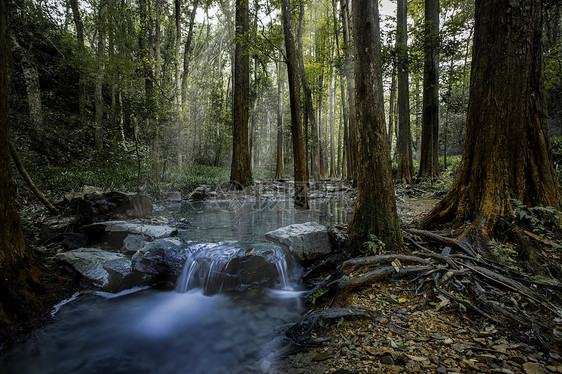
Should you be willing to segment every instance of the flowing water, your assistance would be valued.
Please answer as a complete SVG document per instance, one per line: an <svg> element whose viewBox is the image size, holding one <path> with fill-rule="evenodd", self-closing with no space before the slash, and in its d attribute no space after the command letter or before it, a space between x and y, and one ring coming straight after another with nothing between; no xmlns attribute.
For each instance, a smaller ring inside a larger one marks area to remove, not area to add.
<svg viewBox="0 0 562 374"><path fill-rule="evenodd" d="M295 211L288 200L265 206L254 203L243 203L233 207L231 202L186 203L179 212L174 213L175 218L188 222L186 230L180 232L180 236L191 253L177 282L175 290L138 289L115 294L96 292L81 293L58 307L52 321L29 340L0 357L0 373L105 373L171 373L260 373L275 372L277 348L285 329L300 319L303 309L299 294L299 267L288 257L283 249L264 240L263 233L293 223L315 221L327 225L346 222L350 219L350 207L338 201L316 202L310 211ZM270 268L261 267L268 274L240 275L246 260L254 257L261 262L259 255L269 260Z"/></svg>

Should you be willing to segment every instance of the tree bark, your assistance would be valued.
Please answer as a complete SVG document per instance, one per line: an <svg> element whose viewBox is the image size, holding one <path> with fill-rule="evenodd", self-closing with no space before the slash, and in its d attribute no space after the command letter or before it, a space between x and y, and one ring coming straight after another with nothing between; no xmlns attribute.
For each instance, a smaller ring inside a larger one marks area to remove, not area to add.
<svg viewBox="0 0 562 374"><path fill-rule="evenodd" d="M41 292L39 285L39 278L42 274L36 265L30 250L27 246L21 228L19 216L14 204L13 185L10 168L8 114L8 71L7 60L9 52L9 47L7 39L6 0L0 0L0 275L0 328L0 343L8 339L12 339L20 332L16 324L23 321L27 321L40 313L42 309L36 292Z"/></svg>
<svg viewBox="0 0 562 374"><path fill-rule="evenodd" d="M299 22L297 34L297 53L299 72L305 103L304 108L306 112L306 117L310 124L312 138L312 142L310 152L310 166L312 178L316 181L320 179L320 155L318 133L318 126L314 109L311 90L308 84L304 63L304 55L303 50L302 35L304 23L304 2L300 2L299 9Z"/></svg>
<svg viewBox="0 0 562 374"><path fill-rule="evenodd" d="M105 0L101 0L99 4L98 17L98 34L96 58L97 60L97 68L94 99L95 107L94 141L96 150L100 152L103 148L104 136L103 122L104 112L103 89L105 64L104 60L105 48L105 24L107 1Z"/></svg>
<svg viewBox="0 0 562 374"><path fill-rule="evenodd" d="M278 88L277 92L278 96L277 107L277 144L276 167L276 174L275 179L280 179L284 177L283 149L283 96L284 86L283 82L282 73L281 62L276 64L277 68L277 80Z"/></svg>
<svg viewBox="0 0 562 374"><path fill-rule="evenodd" d="M181 98L182 108L184 108L187 102L187 93L189 69L189 59L191 51L191 47L193 36L193 31L195 20L197 10L199 1L195 0L193 6L192 10L190 14L190 21L184 49L183 69L181 83Z"/></svg>
<svg viewBox="0 0 562 374"><path fill-rule="evenodd" d="M340 0L341 8L341 12L345 57L345 72L347 84L347 92L349 112L349 118L347 136L347 177L352 180L354 184L357 179L356 174L358 143L356 124L355 87L355 81L353 77L354 73L353 68L353 56L352 54L353 46L350 35L349 17L348 13L349 5L349 0Z"/></svg>
<svg viewBox="0 0 562 374"><path fill-rule="evenodd" d="M246 187L252 184L251 165L248 138L249 98L250 73L249 68L249 55L247 43L249 28L249 21L248 0L236 0L236 13L235 17L236 29L236 41L234 67L234 92L233 115L233 153L230 180L238 187Z"/></svg>
<svg viewBox="0 0 562 374"><path fill-rule="evenodd" d="M383 95L381 49L378 3L370 0L353 0L353 7L355 58L356 104L356 122L360 138L357 169L362 171L358 173L357 186L357 198L354 217L349 229L352 244L357 250L374 235L385 243L388 250L396 250L403 245L397 214L393 180L384 117L384 100Z"/></svg>
<svg viewBox="0 0 562 374"><path fill-rule="evenodd" d="M180 70L180 60L181 38L181 33L182 29L181 24L181 0L174 0L174 10L175 32L174 57L174 72L175 94L175 102L177 114L176 113L177 127L177 138L176 161L178 168L181 168L183 164L183 155L182 142L181 140L183 136L182 95L182 86Z"/></svg>
<svg viewBox="0 0 562 374"><path fill-rule="evenodd" d="M293 145L294 167L295 195L294 206L309 209L307 194L308 176L305 163L302 128L302 116L300 102L300 89L298 79L297 62L290 7L290 0L281 0L283 27L285 40L287 69L288 73L290 103L291 111L291 125Z"/></svg>
<svg viewBox="0 0 562 374"><path fill-rule="evenodd" d="M79 8L78 0L70 0L70 4L72 9L74 22L75 24L77 38L79 51L79 64L78 68L79 74L79 85L78 89L79 109L80 116L83 120L85 115L86 95L85 74L83 70L82 62L85 57L85 50L84 27Z"/></svg>
<svg viewBox="0 0 562 374"><path fill-rule="evenodd" d="M439 148L438 138L439 122L439 0L425 0L425 29L424 40L425 58L424 65L423 98L422 131L420 169L419 176L434 178L439 176L438 148Z"/></svg>
<svg viewBox="0 0 562 374"><path fill-rule="evenodd" d="M391 73L392 79L391 77L391 82L389 102L389 112L388 123L389 121L388 130L388 146L390 154L392 155L392 145L394 130L395 117L396 89L396 66L394 66Z"/></svg>
<svg viewBox="0 0 562 374"><path fill-rule="evenodd" d="M345 76L343 67L338 67L340 78L341 112L340 140L338 142L338 171L341 171L341 178L344 179L347 175L347 156L346 152L348 120L348 111L345 104L346 100L345 89ZM332 0L332 5L334 25L337 57L337 60L340 61L340 50L339 29L336 12L336 1ZM341 139L343 136L343 146ZM341 154L339 149L341 146Z"/></svg>
<svg viewBox="0 0 562 374"><path fill-rule="evenodd" d="M529 206L544 205L560 209L562 201L559 191L559 183L554 170L549 147L548 135L545 129L545 107L543 87L542 32L541 0L476 0L475 29L468 113L462 161L457 176L449 193L422 221L423 227L431 227L451 220L455 228L468 221L472 223L469 233L477 239L483 236L492 236L501 216L511 215L513 198Z"/></svg>
<svg viewBox="0 0 562 374"><path fill-rule="evenodd" d="M397 178L401 183L410 184L414 173L413 168L412 146L410 120L409 80L408 62L407 29L407 0L398 0L397 11L397 35L396 48L398 55L397 67L398 73L398 131L397 149L398 157L398 171Z"/></svg>

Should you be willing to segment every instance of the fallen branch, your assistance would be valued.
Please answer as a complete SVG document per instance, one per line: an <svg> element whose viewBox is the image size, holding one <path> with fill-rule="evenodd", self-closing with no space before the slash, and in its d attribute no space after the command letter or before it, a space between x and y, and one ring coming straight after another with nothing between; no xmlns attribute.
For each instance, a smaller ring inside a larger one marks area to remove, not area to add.
<svg viewBox="0 0 562 374"><path fill-rule="evenodd" d="M341 265L340 272L348 274L363 266L369 266L377 264L394 262L392 261L397 260L407 263L409 262L423 264L427 265L432 261L415 256L403 255L379 255L375 256L362 257L351 259L346 261Z"/></svg>
<svg viewBox="0 0 562 374"><path fill-rule="evenodd" d="M324 324L345 319L369 318L373 319L382 317L380 312L374 311L364 308L331 308L328 309L312 313L305 316L298 322L286 331L285 336L296 345L301 346L315 344L310 335L313 329L320 320Z"/></svg>
<svg viewBox="0 0 562 374"><path fill-rule="evenodd" d="M425 272L434 268L431 266L425 266L407 267L399 268L399 272L392 266L386 266L368 272L361 276L348 279L342 278L336 282L338 283L338 292L334 301L335 306L341 304L342 300L345 300L347 296L353 289L373 283L374 281L388 277L392 275L396 278L403 278L415 274Z"/></svg>
<svg viewBox="0 0 562 374"><path fill-rule="evenodd" d="M470 245L464 242L451 238L444 237L429 231L409 228L404 230L410 234L423 236L430 239L452 246L457 247L461 249L467 253L472 256L476 256L476 254Z"/></svg>
<svg viewBox="0 0 562 374"><path fill-rule="evenodd" d="M20 174L30 188L34 194L46 207L53 215L61 215L60 211L55 207L52 204L36 186L27 172L24 167L20 160L15 147L13 143L9 140L9 147L12 158Z"/></svg>

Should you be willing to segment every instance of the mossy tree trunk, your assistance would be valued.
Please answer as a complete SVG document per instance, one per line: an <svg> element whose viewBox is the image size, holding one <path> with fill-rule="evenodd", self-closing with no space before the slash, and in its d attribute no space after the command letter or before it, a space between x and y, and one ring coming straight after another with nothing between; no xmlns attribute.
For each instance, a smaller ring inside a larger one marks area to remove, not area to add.
<svg viewBox="0 0 562 374"><path fill-rule="evenodd" d="M384 116L384 112L379 14L377 2L369 0L353 0L354 38L355 49L356 123L360 141L356 168L362 172L358 173L357 186L357 198L354 218L349 229L353 247L358 248L374 235L385 243L387 248L391 250L401 247L403 243L398 221L391 167L390 153L388 147Z"/></svg>
<svg viewBox="0 0 562 374"><path fill-rule="evenodd" d="M298 78L298 70L291 14L290 0L282 0L281 2L283 25L286 53L286 61L288 74L291 115L291 125L293 148L294 165L295 199L294 203L296 207L308 209L307 189L308 185L308 175L304 151L302 125L302 116L300 102L300 90Z"/></svg>
<svg viewBox="0 0 562 374"><path fill-rule="evenodd" d="M10 166L7 99L8 89L7 80L8 76L7 65L7 58L9 51L6 35L6 0L0 0L0 275L0 339L6 338L12 332L17 333L16 323L28 320L38 313L40 302L36 295L41 273L34 263L33 258L27 246L21 229L19 216L14 205L13 190Z"/></svg>
<svg viewBox="0 0 562 374"><path fill-rule="evenodd" d="M236 24L236 40L234 66L234 93L233 116L233 153L230 180L240 187L246 187L250 185L252 181L249 145L248 123L249 119L249 95L250 79L249 56L246 38L248 37L249 27L249 21L248 0L237 0L235 20Z"/></svg>
<svg viewBox="0 0 562 374"><path fill-rule="evenodd" d="M423 220L422 225L428 228L451 220L456 228L466 222L472 222L472 229L467 231L482 237L493 235L499 217L509 215L512 211L512 199L517 199L529 206L541 205L561 208L559 185L552 163L546 126L543 86L543 76L541 0L476 0L475 29L468 113L462 161L457 176L449 193Z"/></svg>

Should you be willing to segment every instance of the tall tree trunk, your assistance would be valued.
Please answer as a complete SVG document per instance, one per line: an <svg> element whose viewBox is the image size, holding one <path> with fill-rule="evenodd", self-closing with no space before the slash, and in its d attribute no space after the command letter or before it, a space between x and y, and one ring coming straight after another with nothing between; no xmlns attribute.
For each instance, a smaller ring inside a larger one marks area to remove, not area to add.
<svg viewBox="0 0 562 374"><path fill-rule="evenodd" d="M152 37L149 37L150 51L152 51L154 63L153 85L155 83L157 87L161 87L161 69L162 65L161 50L161 25L160 21L161 15L161 5L160 0L153 0L154 4L151 8L154 10L151 14L151 21L153 33ZM160 121L160 116L158 111L153 119L154 133L152 148L152 181L158 183L161 181L161 149L160 142L162 129ZM161 105L161 95L154 95L154 100L159 108Z"/></svg>
<svg viewBox="0 0 562 374"><path fill-rule="evenodd" d="M395 111L396 97L396 66L393 67L391 74L392 75L391 82L389 102L389 112L388 123L389 121L388 130L388 147L392 156L392 145L394 132L395 114L394 116Z"/></svg>
<svg viewBox="0 0 562 374"><path fill-rule="evenodd" d="M407 0L398 0L397 11L397 36L396 47L398 54L398 63L397 67L398 71L398 137L397 143L398 163L398 179L401 183L410 184L414 173L413 168L412 146L410 122L409 78L408 64L407 27Z"/></svg>
<svg viewBox="0 0 562 374"><path fill-rule="evenodd" d="M32 43L28 49L26 49L21 46L15 36L13 34L11 38L14 45L22 54L22 60L21 64L26 88L31 124L37 136L37 140L42 141L44 134L44 124L39 76L37 64L32 54Z"/></svg>
<svg viewBox="0 0 562 374"><path fill-rule="evenodd" d="M343 34L345 55L345 72L347 84L347 94L349 105L349 116L347 149L348 157L347 174L350 179L355 183L357 179L357 174L356 165L358 164L357 159L358 142L355 109L356 111L355 98L355 86L356 82L353 77L354 73L353 68L352 43L350 36L349 18L348 17L349 0L340 0L341 4L341 10Z"/></svg>
<svg viewBox="0 0 562 374"><path fill-rule="evenodd" d="M415 156L416 160L420 160L421 156L421 131L422 133L421 126L421 120L422 102L420 92L420 79L416 79L415 99L415 103L416 117L415 122L416 144L416 152Z"/></svg>
<svg viewBox="0 0 562 374"><path fill-rule="evenodd" d="M9 47L7 39L6 0L0 0L0 274L0 337L0 343L13 338L21 333L18 328L17 322L28 321L42 311L36 292L44 291L39 287L39 277L41 273L34 262L30 249L26 244L21 228L19 216L14 204L13 183L11 176L9 148L8 109L7 103L8 91L8 71L7 60L9 52Z"/></svg>
<svg viewBox="0 0 562 374"><path fill-rule="evenodd" d="M183 164L183 157L182 140L183 136L182 95L182 84L180 72L180 60L181 38L182 27L181 26L181 0L174 0L175 37L174 52L174 72L175 94L175 100L177 115L176 113L177 129L177 138L176 161L178 168L181 168Z"/></svg>
<svg viewBox="0 0 562 374"><path fill-rule="evenodd" d="M425 57L424 66L423 99L422 129L420 169L419 174L420 177L438 177L440 173L439 169L438 154L439 144L438 140L439 120L439 0L425 0L425 30L424 41Z"/></svg>
<svg viewBox="0 0 562 374"><path fill-rule="evenodd" d="M193 31L195 20L197 10L199 1L195 0L193 4L192 10L190 14L190 21L188 29L188 33L186 38L184 50L183 69L181 83L181 98L182 108L184 108L187 102L187 93L189 69L189 62L191 51L191 47L193 36ZM185 122L185 115L183 119Z"/></svg>
<svg viewBox="0 0 562 374"><path fill-rule="evenodd" d="M246 40L249 29L249 21L248 0L236 0L236 13L235 17L236 27L236 41L234 67L234 92L233 115L233 151L230 180L238 187L246 187L251 185L252 180L248 139L249 91L250 80L248 43Z"/></svg>
<svg viewBox="0 0 562 374"><path fill-rule="evenodd" d="M300 102L300 89L298 80L297 61L291 16L290 0L281 0L283 26L285 41L287 70L288 72L289 90L291 113L291 125L293 145L294 169L295 193L295 199L294 203L296 207L309 208L307 195L308 175L306 167L304 152L302 128L302 116Z"/></svg>
<svg viewBox="0 0 562 374"><path fill-rule="evenodd" d="M104 61L105 47L105 24L107 0L101 0L99 4L98 17L98 23L97 58L97 67L95 89L95 96L94 100L95 104L95 111L94 138L96 150L100 151L103 149L104 135L103 123L104 115L103 87L104 79L104 73L105 65Z"/></svg>
<svg viewBox="0 0 562 374"><path fill-rule="evenodd" d="M512 199L517 199L527 206L544 205L561 209L562 200L550 153L548 135L545 130L543 71L541 0L477 0L475 11L475 29L468 115L461 165L449 194L424 218L422 224L427 227L451 220L456 228L466 222L472 222L472 227L466 231L475 239L494 234L500 218L509 216L513 210Z"/></svg>
<svg viewBox="0 0 562 374"><path fill-rule="evenodd" d="M78 0L70 0L70 4L72 9L76 32L78 44L79 58L79 67L78 65L79 79L78 95L79 105L79 111L81 119L85 119L86 91L85 78L85 74L83 64L83 60L86 56L85 55L85 50L84 27L79 8Z"/></svg>
<svg viewBox="0 0 562 374"><path fill-rule="evenodd" d="M341 178L343 179L347 177L347 162L346 158L347 130L349 121L348 118L348 112L346 104L345 85L345 77L344 68L338 67L340 78L339 82L340 84L341 108L341 114L340 121L342 122L342 126L340 126L340 139L338 142L338 149L342 143L341 138L343 135L343 144L341 154L338 150L339 157L338 158L338 168L339 171L341 166ZM341 61L340 50L339 29L336 12L336 1L332 0L332 6L334 25L336 46L337 60Z"/></svg>
<svg viewBox="0 0 562 374"><path fill-rule="evenodd" d="M308 84L304 63L304 55L303 50L302 35L304 23L304 10L305 5L304 2L300 2L299 9L299 22L297 34L297 53L299 73L303 90L305 102L304 108L306 112L305 115L309 122L310 126L312 141L310 152L310 158L311 162L310 166L312 178L315 180L319 180L320 176L320 155L319 150L318 127L312 99L312 92Z"/></svg>
<svg viewBox="0 0 562 374"><path fill-rule="evenodd" d="M277 81L278 88L277 92L278 96L277 105L277 144L276 167L276 179L280 179L284 177L283 147L283 96L284 86L283 82L281 62L276 64L277 70Z"/></svg>
<svg viewBox="0 0 562 374"><path fill-rule="evenodd" d="M366 241L371 241L373 235L384 242L387 250L396 250L403 245L397 214L389 151L387 144L386 128L384 118L384 99L383 95L381 49L378 3L370 0L353 0L353 9L355 58L356 100L356 122L360 138L357 169L362 171L358 173L357 186L357 198L354 217L349 229L351 241L355 249L359 249Z"/></svg>

